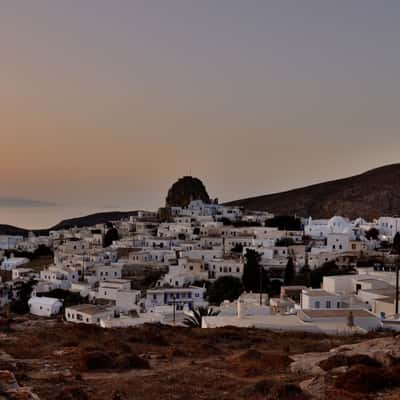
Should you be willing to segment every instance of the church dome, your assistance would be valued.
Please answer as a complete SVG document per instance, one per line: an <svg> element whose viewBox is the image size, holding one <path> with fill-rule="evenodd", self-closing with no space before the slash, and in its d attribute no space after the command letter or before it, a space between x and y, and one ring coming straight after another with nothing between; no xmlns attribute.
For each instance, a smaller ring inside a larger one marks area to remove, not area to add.
<svg viewBox="0 0 400 400"><path fill-rule="evenodd" d="M329 220L328 225L332 233L345 233L346 228L348 228L349 224L343 217L339 216L334 216Z"/></svg>

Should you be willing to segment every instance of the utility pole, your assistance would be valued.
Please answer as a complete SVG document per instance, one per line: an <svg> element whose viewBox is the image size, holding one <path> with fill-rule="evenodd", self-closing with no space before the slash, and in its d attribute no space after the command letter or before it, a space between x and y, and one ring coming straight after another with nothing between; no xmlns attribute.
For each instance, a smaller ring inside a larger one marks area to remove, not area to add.
<svg viewBox="0 0 400 400"><path fill-rule="evenodd" d="M399 255L396 261L396 284L395 303L395 312L396 316L398 315L399 311L399 269L400 257Z"/></svg>
<svg viewBox="0 0 400 400"><path fill-rule="evenodd" d="M173 325L175 325L176 321L176 300L175 295L172 296L173 300Z"/></svg>
<svg viewBox="0 0 400 400"><path fill-rule="evenodd" d="M262 296L263 298L262 293L263 286L262 277L262 272L263 268L260 264L259 266L259 270L260 276L259 275L260 291L260 307L262 304Z"/></svg>

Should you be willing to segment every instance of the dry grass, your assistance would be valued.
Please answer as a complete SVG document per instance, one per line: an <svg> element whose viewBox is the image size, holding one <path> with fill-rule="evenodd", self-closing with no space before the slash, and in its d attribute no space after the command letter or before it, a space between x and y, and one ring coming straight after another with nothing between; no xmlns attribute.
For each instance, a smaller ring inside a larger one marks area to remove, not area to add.
<svg viewBox="0 0 400 400"><path fill-rule="evenodd" d="M190 329L152 325L135 328L105 330L97 327L68 324L61 321L33 320L22 322L14 321L11 333L0 337L0 348L15 358L19 364L17 377L22 385L30 386L43 400L96 399L138 399L145 400L157 398L170 399L210 399L227 400L275 398L286 399L303 399L303 395L296 386L304 377L295 377L289 372L290 355L313 350L328 351L333 347L366 339L362 337L329 338L322 335L282 334L252 329L224 328L212 330ZM285 384L279 388L278 383Z"/></svg>

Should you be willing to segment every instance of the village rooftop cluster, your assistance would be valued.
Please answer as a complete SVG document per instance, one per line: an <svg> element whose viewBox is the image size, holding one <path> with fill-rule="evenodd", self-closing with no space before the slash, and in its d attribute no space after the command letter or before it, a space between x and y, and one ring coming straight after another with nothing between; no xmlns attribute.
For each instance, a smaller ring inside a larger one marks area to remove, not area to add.
<svg viewBox="0 0 400 400"><path fill-rule="evenodd" d="M1 261L0 306L9 312L17 312L26 305L26 310L32 317L63 318L69 323L94 324L104 328L135 326L147 323L154 323L182 325L188 317L195 319L197 309L203 312L198 324L204 328L227 326L250 327L288 331L321 332L330 334L357 333L378 329L400 329L396 278L400 217L383 217L369 222L361 218L351 221L338 215L328 219L299 218L291 217L286 219L298 223L298 227L284 226L286 220L267 212L249 211L194 199L187 207L170 207L167 217L161 218L159 213L139 211L131 218L93 226L48 232L49 236L0 236ZM229 284L245 283L245 274L260 278L252 290L241 290L235 299L229 294ZM39 250L48 249L52 258L49 265L33 265L32 256ZM333 266L340 273L323 275L318 287L303 279ZM224 284L228 286L217 304L211 304L210 292ZM256 266L248 254L256 255ZM251 272L245 268L260 268ZM304 280L299 284L298 275Z"/></svg>

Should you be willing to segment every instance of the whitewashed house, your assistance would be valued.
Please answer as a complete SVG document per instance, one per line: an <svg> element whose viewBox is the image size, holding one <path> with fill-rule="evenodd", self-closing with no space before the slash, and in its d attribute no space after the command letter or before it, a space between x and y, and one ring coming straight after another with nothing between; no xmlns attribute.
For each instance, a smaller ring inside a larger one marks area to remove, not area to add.
<svg viewBox="0 0 400 400"><path fill-rule="evenodd" d="M147 290L145 303L146 309L150 309L158 307L175 305L177 310L182 309L186 306L192 309L200 306L204 306L208 304L205 300L206 289L202 287L188 286L190 287L174 288L159 288Z"/></svg>
<svg viewBox="0 0 400 400"><path fill-rule="evenodd" d="M330 293L322 289L303 289L301 295L301 309L341 309L341 297L334 293Z"/></svg>
<svg viewBox="0 0 400 400"><path fill-rule="evenodd" d="M69 322L100 325L100 320L103 319L112 318L114 315L114 307L102 306L90 304L81 304L75 306L67 307L65 310L65 319Z"/></svg>
<svg viewBox="0 0 400 400"><path fill-rule="evenodd" d="M43 317L50 317L56 315L61 311L63 304L59 299L47 297L32 296L28 302L29 308L31 314Z"/></svg>
<svg viewBox="0 0 400 400"><path fill-rule="evenodd" d="M12 271L12 270L28 263L29 263L30 260L26 258L20 257L11 257L9 258L5 258L2 263L0 269L3 270L8 271Z"/></svg>

